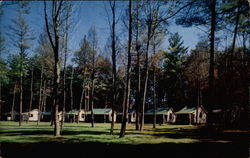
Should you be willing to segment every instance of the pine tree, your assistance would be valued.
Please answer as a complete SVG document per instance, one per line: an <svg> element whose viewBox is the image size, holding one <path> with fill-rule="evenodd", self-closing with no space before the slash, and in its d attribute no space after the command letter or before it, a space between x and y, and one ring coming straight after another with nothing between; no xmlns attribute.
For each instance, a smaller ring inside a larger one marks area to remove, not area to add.
<svg viewBox="0 0 250 158"><path fill-rule="evenodd" d="M20 79L19 77L20 86L20 90L19 117L20 115L19 122L19 126L21 126L22 118L23 98L23 78L25 75L27 67L26 59L27 55L28 52L27 52L30 47L29 41L35 38L33 38L30 31L31 29L27 23L25 18L24 15L29 13L29 9L28 4L27 2L19 2L18 4L17 15L16 17L12 19L12 25L9 26L9 27L12 32L11 39L12 37L13 44L18 50L18 51L20 58L20 67L19 71Z"/></svg>
<svg viewBox="0 0 250 158"><path fill-rule="evenodd" d="M182 74L185 69L184 65L187 53L188 48L184 47L181 38L178 33L174 33L169 39L169 45L168 49L165 53L164 66L164 72L165 76L164 79L166 82L165 87L164 87L169 105L173 105L178 106L183 99L184 92L182 92L184 82L183 81L183 76Z"/></svg>

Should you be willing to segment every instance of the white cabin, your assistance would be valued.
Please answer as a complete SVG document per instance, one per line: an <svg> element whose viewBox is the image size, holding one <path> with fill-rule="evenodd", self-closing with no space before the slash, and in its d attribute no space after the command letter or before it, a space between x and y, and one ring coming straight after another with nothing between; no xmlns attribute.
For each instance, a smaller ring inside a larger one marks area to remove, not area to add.
<svg viewBox="0 0 250 158"><path fill-rule="evenodd" d="M39 110L38 109L35 109L31 110L32 111L22 113L23 122L24 121L38 121L38 116Z"/></svg>

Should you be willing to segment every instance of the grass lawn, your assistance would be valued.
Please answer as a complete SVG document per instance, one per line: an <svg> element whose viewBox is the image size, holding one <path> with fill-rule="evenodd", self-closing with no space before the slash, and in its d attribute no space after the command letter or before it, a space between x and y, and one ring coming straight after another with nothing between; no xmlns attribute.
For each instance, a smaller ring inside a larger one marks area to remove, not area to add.
<svg viewBox="0 0 250 158"><path fill-rule="evenodd" d="M13 157L18 157L25 154L26 158L29 152L45 154L48 152L66 152L61 155L64 158L66 153L72 156L71 150L76 151L75 156L81 155L83 150L88 153L91 150L95 149L92 154L99 154L102 152L109 154L115 152L118 154L122 152L127 156L137 153L138 154L145 153L149 155L157 153L159 154L171 151L171 156L182 157L188 155L192 155L194 157L193 153L196 153L196 157L215 157L221 157L234 158L239 156L243 158L248 157L248 135L249 131L232 130L210 133L200 126L184 125L158 125L154 130L151 124L146 124L143 132L137 131L136 132L134 124L128 124L125 137L123 138L119 138L120 124L115 124L114 135L110 135L110 123L96 123L94 128L91 128L91 123L67 123L66 122L60 137L53 137L53 127L47 122L41 122L38 127L35 122L24 123L20 128L17 122L12 122L2 121L0 124L0 148L4 158ZM204 156L204 151L206 155Z"/></svg>
<svg viewBox="0 0 250 158"><path fill-rule="evenodd" d="M37 126L36 122L23 123L21 127L19 127L18 122L12 122L2 121L0 124L0 142L5 143L29 143L48 142L52 141L69 143L74 142L95 142L108 143L131 144L147 144L170 143L188 143L199 142L200 140L196 139L194 135L189 132L194 131L198 128L194 126L184 125L164 125L160 126L158 125L156 129L153 129L151 124L146 124L144 132L136 131L134 124L128 124L125 138L119 138L120 124L115 124L114 135L109 135L110 129L110 123L96 123L93 129L89 123L65 123L63 130L60 137L53 137L53 129L48 122L42 122ZM186 136L178 138L179 137L172 137L176 134L177 135L184 134L183 131L189 134L190 138Z"/></svg>
<svg viewBox="0 0 250 158"><path fill-rule="evenodd" d="M37 122L24 122L20 128L18 122L2 121L0 124L0 142L5 143L26 143L51 142L61 142L65 143L80 142L93 142L108 143L131 144L148 144L171 143L194 143L207 141L208 142L218 142L225 143L230 142L235 140L235 138L230 139L230 137L221 136L221 137L208 138L205 132L202 132L200 127L189 125L159 125L154 129L151 124L146 124L143 132L137 131L135 129L135 124L128 124L127 127L126 134L124 138L119 138L120 124L115 124L114 135L109 135L110 129L110 123L96 123L93 129L89 123L65 123L63 130L60 137L53 137L53 127L47 122L42 122L37 126ZM236 135L237 137L243 132L244 135L244 131L238 131ZM228 133L232 133L232 131L228 131Z"/></svg>

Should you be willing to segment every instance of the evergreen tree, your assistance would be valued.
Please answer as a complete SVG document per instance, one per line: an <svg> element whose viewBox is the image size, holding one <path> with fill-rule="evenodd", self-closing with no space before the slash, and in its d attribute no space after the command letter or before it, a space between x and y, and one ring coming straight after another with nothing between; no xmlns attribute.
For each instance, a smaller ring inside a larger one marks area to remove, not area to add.
<svg viewBox="0 0 250 158"><path fill-rule="evenodd" d="M27 70L27 62L26 64L28 49L30 48L30 44L29 41L33 39L30 30L31 29L27 23L25 18L24 15L29 13L29 9L28 4L27 2L20 2L18 3L19 5L17 11L17 15L16 17L12 19L12 25L9 26L10 30L12 31L12 35L11 35L14 47L16 47L18 51L20 58L20 67L19 71L20 76L19 80L20 88L20 105L19 112L20 116L19 121L19 126L21 126L22 118L22 114L21 116L23 105L23 79L25 75L25 71Z"/></svg>
<svg viewBox="0 0 250 158"><path fill-rule="evenodd" d="M181 103L185 97L184 87L185 85L183 73L185 69L185 64L187 52L187 48L183 46L183 42L181 39L181 35L180 37L178 33L174 33L169 39L169 46L168 51L165 52L164 65L163 64L164 74L164 86L167 102L170 106L174 105L175 106L181 105Z"/></svg>

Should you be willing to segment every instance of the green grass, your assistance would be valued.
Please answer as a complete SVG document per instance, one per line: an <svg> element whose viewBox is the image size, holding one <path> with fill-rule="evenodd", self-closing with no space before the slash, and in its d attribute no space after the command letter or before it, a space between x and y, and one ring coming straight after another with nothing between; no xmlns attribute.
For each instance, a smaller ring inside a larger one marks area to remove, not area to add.
<svg viewBox="0 0 250 158"><path fill-rule="evenodd" d="M228 142L228 140L218 140L208 139L200 135L200 128L195 126L187 125L167 125L157 126L157 128L153 129L151 124L146 124L143 132L137 131L135 129L135 124L128 124L127 127L126 134L124 138L119 138L120 124L115 124L114 135L109 135L110 129L110 123L96 123L94 128L91 127L91 124L87 123L65 123L63 130L60 137L53 137L53 127L47 122L41 122L38 127L35 122L23 123L21 127L19 127L18 122L2 121L0 124L0 143L28 143L51 142L73 143L84 142L94 142L107 143L130 144L148 144L171 143L192 143L208 141Z"/></svg>

